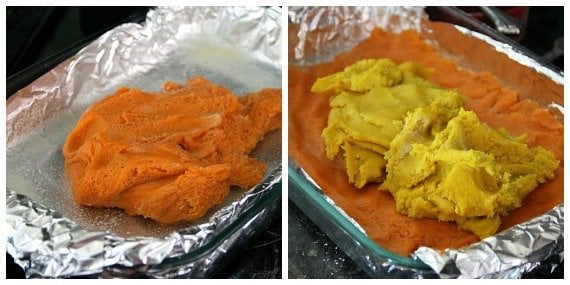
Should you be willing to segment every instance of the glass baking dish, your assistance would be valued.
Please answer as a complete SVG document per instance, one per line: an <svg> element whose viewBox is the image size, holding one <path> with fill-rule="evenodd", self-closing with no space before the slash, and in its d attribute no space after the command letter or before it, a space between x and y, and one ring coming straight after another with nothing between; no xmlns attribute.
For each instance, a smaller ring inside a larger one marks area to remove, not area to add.
<svg viewBox="0 0 570 285"><path fill-rule="evenodd" d="M431 44L446 40L444 35L433 35L424 30L422 21L427 21L428 16L422 8L378 7L292 7L289 12L290 28L289 58L292 65L304 66L332 60L336 54L349 49L367 36L368 32L376 25L398 32L410 28L420 29ZM452 268L455 263L446 256L428 265L415 256L411 257L398 255L385 249L367 237L363 229L329 198L295 160L289 156L289 198L358 265L372 277L411 277L416 278L457 277L466 276L461 268ZM498 34L488 27L478 24L459 10L451 7L430 7L431 13L437 13L439 19L449 20L490 36L485 37L464 28L456 28L467 37L481 39L485 45L492 45L495 52L506 54L516 62L550 78L554 84L562 85L562 77L559 70L505 36ZM552 219L557 237L552 246L552 252L540 258L545 261L550 254L557 257L554 263L544 262L546 266L555 266L562 261L563 221L563 204L542 216L542 221L547 224L550 215L557 217ZM470 62L468 58L477 58L478 52L476 47L471 50L462 50L463 54L457 54L457 50L445 49L445 54L460 66L475 70L491 70L484 63ZM473 277L519 277L523 273L533 269L535 265L525 267L524 261L519 268L506 266L502 270L473 272ZM561 121L563 116L563 106L549 102L539 102L557 112ZM506 82L515 82L518 73L500 78ZM331 26L343 28L336 33L327 34ZM458 249L458 256L465 249ZM439 266L439 273L432 269ZM449 46L450 42L444 42L443 46ZM361 24L358 19L365 19ZM303 38L296 38L301 33ZM535 256L528 260L536 260ZM295 25L292 30L291 23Z"/></svg>
<svg viewBox="0 0 570 285"><path fill-rule="evenodd" d="M233 189L225 200L196 221L173 225L162 225L141 217L132 217L117 209L81 207L73 202L70 187L64 173L61 148L66 137L84 110L92 103L122 86L136 87L157 92L164 81L171 80L182 83L190 76L201 75L228 88L239 96L268 87L281 88L281 10L277 7L160 7L150 10L143 24L129 23L117 26L72 54L64 61L32 81L23 73L13 78L15 92L7 102L7 161L6 222L7 250L25 270L27 277L63 277L78 276L101 277L206 277L217 271L250 240L266 229L280 208L281 186L281 131L270 132L256 147L252 155L268 165L268 170L260 183L250 189ZM22 88L19 82L31 83Z"/></svg>
<svg viewBox="0 0 570 285"><path fill-rule="evenodd" d="M314 185L306 174L295 162L289 159L288 176L290 184L288 197L328 236L352 259L358 264L371 276L378 277L410 277L409 269L424 277L436 277L437 275L431 268L421 261L393 253L383 248L371 239L345 214L328 198L322 194L321 190ZM393 263L393 266L381 266L386 263ZM401 271L401 267L406 269Z"/></svg>

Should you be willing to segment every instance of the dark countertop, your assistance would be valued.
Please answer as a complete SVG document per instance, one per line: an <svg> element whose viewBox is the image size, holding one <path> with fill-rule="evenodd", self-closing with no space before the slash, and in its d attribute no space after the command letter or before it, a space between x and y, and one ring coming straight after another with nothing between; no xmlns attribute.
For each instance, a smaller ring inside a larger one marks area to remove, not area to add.
<svg viewBox="0 0 570 285"><path fill-rule="evenodd" d="M89 42L107 30L123 22L139 22L144 20L144 16L149 8L144 7L7 7L7 76L17 81L23 78L33 80L67 57L79 47ZM230 260L227 264L211 277L216 278L282 278L282 266L281 205L272 219L270 225ZM18 265L14 264L11 256L6 253L6 278L25 278L24 272ZM33 70L48 69L42 72L30 72L29 66ZM12 94L8 91L7 98Z"/></svg>
<svg viewBox="0 0 570 285"><path fill-rule="evenodd" d="M289 199L288 209L289 213L288 222L288 278L354 278L358 279L369 278L366 273L343 252L338 246ZM528 21L524 37L518 40L524 46L538 54L543 55L552 50L554 42L563 35L563 7L531 7L528 12ZM545 267L539 267L528 273L523 275L523 278L564 278L563 262L550 273ZM563 70L563 55L550 60L554 65ZM288 187L294 187L290 182Z"/></svg>
<svg viewBox="0 0 570 285"><path fill-rule="evenodd" d="M288 222L288 278L292 279L303 278L332 278L336 279L351 278L369 278L367 274L358 266L324 233L318 228L290 199L288 202L288 213L289 217ZM293 187L289 182L289 187Z"/></svg>

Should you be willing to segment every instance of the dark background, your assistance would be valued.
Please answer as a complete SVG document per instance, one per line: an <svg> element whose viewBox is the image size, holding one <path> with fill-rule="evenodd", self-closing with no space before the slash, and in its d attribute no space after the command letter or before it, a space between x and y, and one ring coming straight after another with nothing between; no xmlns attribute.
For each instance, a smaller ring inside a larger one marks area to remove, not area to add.
<svg viewBox="0 0 570 285"><path fill-rule="evenodd" d="M6 11L7 19L7 43L6 48L8 97L18 90L49 70L63 60L76 53L78 49L89 43L108 30L122 23L129 22L143 22L149 7L7 7ZM281 208L279 205L278 214L274 216L268 228L256 237L221 269L211 277L216 278L282 278L282 267ZM25 278L24 272L18 265L14 264L12 257L7 253L7 278Z"/></svg>

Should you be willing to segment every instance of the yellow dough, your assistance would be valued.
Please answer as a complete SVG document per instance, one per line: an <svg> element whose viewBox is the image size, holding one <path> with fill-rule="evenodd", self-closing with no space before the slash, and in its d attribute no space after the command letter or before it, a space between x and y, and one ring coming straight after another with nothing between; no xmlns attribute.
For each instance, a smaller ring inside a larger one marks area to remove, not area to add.
<svg viewBox="0 0 570 285"><path fill-rule="evenodd" d="M437 218L443 221L454 221L463 229L471 231L483 238L494 234L500 226L500 216L521 206L523 198L541 183L553 177L558 164L552 153L541 147L530 149L524 142L524 137L514 138L502 130L495 130L480 122L474 112L457 109L440 108L434 104L428 107L418 108L406 117L404 128L391 142L389 151L386 155L387 163L387 179L381 186L392 193L396 201L396 207L398 211L414 218Z"/></svg>
<svg viewBox="0 0 570 285"><path fill-rule="evenodd" d="M317 80L312 88L312 92L325 92L332 91L338 94L330 101L331 109L328 119L328 124L322 134L327 150L327 157L332 160L339 152L341 147L344 151L344 162L350 182L360 189L368 182L383 182L385 178L385 163L384 154L388 149L391 141L402 129L404 119L407 113L418 107L429 105L437 98L445 101L452 105L461 106L463 98L455 91L443 89L425 79L431 71L413 62L408 62L398 65L387 59L379 60L362 60L348 67L343 71Z"/></svg>
<svg viewBox="0 0 570 285"><path fill-rule="evenodd" d="M441 88L427 79L431 70L412 62L407 62L397 65L389 59L369 60L358 61L341 72L318 79L310 90L317 93L328 92L335 93L330 102L331 109L327 126L322 133L328 159L333 159L343 150L345 167L349 181L359 188L370 182L382 183L381 189L390 191L395 198L397 211L415 218L436 218L443 221L454 221L463 229L472 231L482 238L494 234L500 226L500 216L520 206L522 199L540 183L552 178L559 163L552 153L540 147L531 149L524 142L524 136L516 138L511 136L504 130L495 130L482 123L473 112L463 110L464 99L457 91Z"/></svg>

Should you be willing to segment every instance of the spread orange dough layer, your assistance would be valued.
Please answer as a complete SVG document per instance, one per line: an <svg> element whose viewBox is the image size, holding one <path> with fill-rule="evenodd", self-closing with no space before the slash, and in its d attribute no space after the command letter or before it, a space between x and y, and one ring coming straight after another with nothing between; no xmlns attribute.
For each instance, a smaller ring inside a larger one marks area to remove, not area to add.
<svg viewBox="0 0 570 285"><path fill-rule="evenodd" d="M328 196L363 228L368 236L386 249L401 255L409 255L422 245L438 249L457 248L479 241L479 237L473 233L458 228L454 223L427 218L415 219L399 213L391 193L379 190L379 183L369 183L359 189L349 182L341 154L331 161L327 158L325 145L321 135L327 124L327 117L331 110L329 102L334 92L319 94L311 93L311 87L318 79L340 71L362 59L374 59L387 58L398 64L411 60L433 70L429 80L443 88L455 89L466 99L464 108L475 113L481 121L493 128L505 128L513 137L526 134L525 143L532 147L540 146L552 152L561 165L554 171L554 179L540 185L523 199L520 207L501 218L500 231L545 213L563 201L563 174L564 168L563 141L564 127L555 115L537 102L550 100L546 92L534 94L532 100L521 98L515 90L502 84L498 76L489 72L476 72L458 68L456 64L439 53L437 49L426 43L420 34L409 30L398 34L375 29L369 37L350 50L340 54L332 61L310 66L289 66L289 117L288 127L289 143L289 155L306 171ZM530 81L543 82L526 76L536 76L526 72L519 72L526 75L517 79L523 87ZM444 26L431 23L435 35L450 35ZM563 87L550 87L556 93L562 99ZM457 46L470 44L458 38L452 38ZM518 70L511 69L507 71L517 74ZM490 61L494 60L491 56L484 59Z"/></svg>
<svg viewBox="0 0 570 285"><path fill-rule="evenodd" d="M164 92L152 93L133 88L121 88L115 93L89 107L81 117L63 146L66 172L71 184L75 201L81 205L100 207L115 207L124 209L129 215L140 215L164 223L193 220L202 216L213 206L222 202L229 192L231 185L249 189L261 181L267 166L249 155L265 134L281 127L281 89L268 89L238 97L226 88L215 84L201 77L195 77L188 80L185 86L170 81L164 84Z"/></svg>

